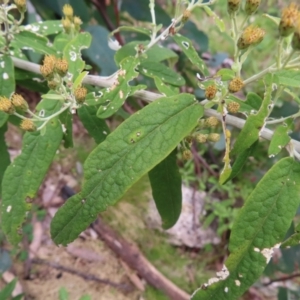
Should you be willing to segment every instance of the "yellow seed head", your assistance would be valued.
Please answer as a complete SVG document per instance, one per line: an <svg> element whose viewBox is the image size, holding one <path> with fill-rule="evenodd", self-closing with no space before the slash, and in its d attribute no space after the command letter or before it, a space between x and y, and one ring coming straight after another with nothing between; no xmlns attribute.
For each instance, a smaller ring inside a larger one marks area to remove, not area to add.
<svg viewBox="0 0 300 300"><path fill-rule="evenodd" d="M62 20L62 24L64 29L66 33L70 33L72 25L71 21L67 18L63 18Z"/></svg>
<svg viewBox="0 0 300 300"><path fill-rule="evenodd" d="M192 158L193 157L192 153L189 149L185 149L182 154L183 155L183 159L186 160L188 160Z"/></svg>
<svg viewBox="0 0 300 300"><path fill-rule="evenodd" d="M73 16L73 9L71 5L69 4L65 4L63 7L63 13L65 16L66 17L71 19Z"/></svg>
<svg viewBox="0 0 300 300"><path fill-rule="evenodd" d="M220 140L220 134L216 133L210 133L207 138L209 140L207 141L216 142Z"/></svg>
<svg viewBox="0 0 300 300"><path fill-rule="evenodd" d="M240 108L240 104L237 102L233 102L235 101L231 102L227 104L227 108L228 112L232 113L236 113L238 112Z"/></svg>
<svg viewBox="0 0 300 300"><path fill-rule="evenodd" d="M22 13L26 12L27 8L26 7L26 0L14 0L14 2L17 7L17 9L18 9L20 13Z"/></svg>
<svg viewBox="0 0 300 300"><path fill-rule="evenodd" d="M22 110L25 111L28 109L28 105L24 98L20 95L15 93L12 97L11 100L14 107Z"/></svg>
<svg viewBox="0 0 300 300"><path fill-rule="evenodd" d="M253 25L250 25L244 30L237 43L238 48L241 50L246 49L251 45L255 45L259 43L263 40L265 33L265 31L264 30Z"/></svg>
<svg viewBox="0 0 300 300"><path fill-rule="evenodd" d="M206 143L207 141L208 134L207 136L207 134L203 134L199 133L195 135L195 138L198 143Z"/></svg>
<svg viewBox="0 0 300 300"><path fill-rule="evenodd" d="M44 78L48 79L52 79L54 74L54 68L52 68L49 66L45 65L41 65L40 68L41 73Z"/></svg>
<svg viewBox="0 0 300 300"><path fill-rule="evenodd" d="M240 6L240 2L242 1L238 0L228 0L227 2L228 6L228 10L229 14L231 14L237 11L238 11L238 10Z"/></svg>
<svg viewBox="0 0 300 300"><path fill-rule="evenodd" d="M20 128L24 130L25 131L29 131L31 132L36 130L36 127L34 123L31 119L26 119L22 120L22 121L20 125Z"/></svg>
<svg viewBox="0 0 300 300"><path fill-rule="evenodd" d="M82 26L82 19L81 21L80 17L75 16L74 19L75 30L79 31L80 29L81 24Z"/></svg>
<svg viewBox="0 0 300 300"><path fill-rule="evenodd" d="M245 8L245 12L249 15L253 14L254 13L255 13L258 8L260 4L261 0L246 0Z"/></svg>
<svg viewBox="0 0 300 300"><path fill-rule="evenodd" d="M55 67L58 74L63 77L64 76L67 74L68 68L68 61L65 59L57 59L56 62Z"/></svg>
<svg viewBox="0 0 300 300"><path fill-rule="evenodd" d="M244 84L241 78L237 77L233 79L232 79L229 84L228 88L229 92L234 93L239 91L243 88Z"/></svg>
<svg viewBox="0 0 300 300"><path fill-rule="evenodd" d="M6 97L0 97L0 111L2 111L9 114L13 114L15 111L15 110L14 106L13 106L11 101Z"/></svg>
<svg viewBox="0 0 300 300"><path fill-rule="evenodd" d="M290 5L283 10L279 26L279 32L282 37L286 37L290 35L290 34L294 32L297 20L300 18L299 14L298 7L295 3L291 3Z"/></svg>
<svg viewBox="0 0 300 300"><path fill-rule="evenodd" d="M182 20L183 23L187 22L191 15L191 11L186 9L183 13Z"/></svg>
<svg viewBox="0 0 300 300"><path fill-rule="evenodd" d="M47 55L44 57L43 64L52 68L54 68L56 63L56 57L53 55Z"/></svg>
<svg viewBox="0 0 300 300"><path fill-rule="evenodd" d="M215 117L212 116L212 117L207 118L205 121L206 128L207 127L215 127L219 124L219 120Z"/></svg>
<svg viewBox="0 0 300 300"><path fill-rule="evenodd" d="M79 87L75 89L74 94L75 98L78 104L79 103L83 103L85 100L87 93L87 89L83 87Z"/></svg>
<svg viewBox="0 0 300 300"><path fill-rule="evenodd" d="M211 85L207 87L206 86L205 92L205 96L208 100L212 100L215 96L217 92L217 87L215 85Z"/></svg>

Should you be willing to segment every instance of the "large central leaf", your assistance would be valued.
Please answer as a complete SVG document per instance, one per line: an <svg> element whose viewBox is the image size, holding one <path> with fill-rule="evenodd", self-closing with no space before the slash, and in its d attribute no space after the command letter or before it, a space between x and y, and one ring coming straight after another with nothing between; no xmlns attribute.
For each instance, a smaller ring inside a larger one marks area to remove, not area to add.
<svg viewBox="0 0 300 300"><path fill-rule="evenodd" d="M197 103L192 95L186 94L165 98L160 98L132 116L123 123L100 144L90 155L84 165L85 181L81 192L70 198L62 208L56 214L51 225L51 234L55 243L64 245L72 241L92 222L96 219L98 213L102 211L119 200L129 187L166 157L189 132L196 126L198 118L203 115L203 108Z"/></svg>

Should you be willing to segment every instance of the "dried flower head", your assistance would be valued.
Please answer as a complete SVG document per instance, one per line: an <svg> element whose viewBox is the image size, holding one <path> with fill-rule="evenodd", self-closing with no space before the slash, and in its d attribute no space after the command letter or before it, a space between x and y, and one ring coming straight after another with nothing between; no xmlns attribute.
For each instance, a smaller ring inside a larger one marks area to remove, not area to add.
<svg viewBox="0 0 300 300"><path fill-rule="evenodd" d="M78 104L79 103L83 103L85 100L87 93L87 89L83 87L79 87L75 89L74 94L75 98Z"/></svg>
<svg viewBox="0 0 300 300"><path fill-rule="evenodd" d="M215 127L219 124L219 120L215 117L212 116L208 118L205 120L205 126L210 128L211 127Z"/></svg>
<svg viewBox="0 0 300 300"><path fill-rule="evenodd" d="M26 12L27 8L26 7L26 0L14 0L14 2L17 7L17 9L18 9L20 13L22 13Z"/></svg>
<svg viewBox="0 0 300 300"><path fill-rule="evenodd" d="M259 43L263 40L265 33L266 32L262 29L256 26L252 25L250 25L243 31L237 43L238 48L242 50L245 49L246 49L251 45L255 45Z"/></svg>
<svg viewBox="0 0 300 300"><path fill-rule="evenodd" d="M207 141L208 134L207 136L207 134L203 134L199 133L195 135L195 138L197 142L202 143L206 143Z"/></svg>
<svg viewBox="0 0 300 300"><path fill-rule="evenodd" d="M56 62L55 66L57 73L61 76L65 76L67 74L68 68L68 61L65 59L57 59Z"/></svg>
<svg viewBox="0 0 300 300"><path fill-rule="evenodd" d="M232 79L229 84L228 88L229 92L234 93L239 91L243 88L244 84L241 78L237 77L233 79Z"/></svg>
<svg viewBox="0 0 300 300"><path fill-rule="evenodd" d="M187 9L183 12L182 21L183 23L187 22L191 15L191 11Z"/></svg>
<svg viewBox="0 0 300 300"><path fill-rule="evenodd" d="M227 108L228 112L232 113L236 113L238 112L240 108L240 104L237 102L233 101L227 104Z"/></svg>
<svg viewBox="0 0 300 300"><path fill-rule="evenodd" d="M214 142L218 142L220 139L220 134L216 133L210 133L207 138L208 140L209 141Z"/></svg>
<svg viewBox="0 0 300 300"><path fill-rule="evenodd" d="M71 18L73 17L73 12L74 14L72 6L70 4L66 4L64 5L62 11L63 9L63 14L66 16L64 17Z"/></svg>
<svg viewBox="0 0 300 300"><path fill-rule="evenodd" d="M24 98L20 95L15 93L12 97L11 100L14 107L22 110L25 111L28 109L28 105Z"/></svg>
<svg viewBox="0 0 300 300"><path fill-rule="evenodd" d="M48 79L52 79L54 75L54 68L49 67L51 66L45 65L41 65L40 68L41 73L44 78Z"/></svg>
<svg viewBox="0 0 300 300"><path fill-rule="evenodd" d="M188 160L192 158L193 157L192 153L189 149L185 149L182 153L183 157L184 160Z"/></svg>
<svg viewBox="0 0 300 300"><path fill-rule="evenodd" d="M253 14L254 13L255 13L258 8L260 4L261 0L246 0L245 7L245 12L249 15Z"/></svg>
<svg viewBox="0 0 300 300"><path fill-rule="evenodd" d="M25 131L29 131L31 132L36 130L36 127L34 123L31 119L26 119L22 120L22 121L20 125L20 128L24 130Z"/></svg>
<svg viewBox="0 0 300 300"><path fill-rule="evenodd" d="M58 87L58 82L54 80L51 80L47 82L47 84L49 88L49 89L54 90Z"/></svg>
<svg viewBox="0 0 300 300"><path fill-rule="evenodd" d="M15 111L15 109L11 101L6 97L0 97L0 111L2 111L9 114L13 114Z"/></svg>
<svg viewBox="0 0 300 300"><path fill-rule="evenodd" d="M227 1L228 9L229 14L231 14L237 11L238 11L238 10L240 6L240 2L242 1L238 0L229 0Z"/></svg>
<svg viewBox="0 0 300 300"><path fill-rule="evenodd" d="M217 92L217 87L215 85L211 85L207 87L206 86L205 92L205 96L208 100L212 100L215 96Z"/></svg>
<svg viewBox="0 0 300 300"><path fill-rule="evenodd" d="M297 21L300 16L299 15L298 6L293 2L287 7L283 10L279 26L279 32L282 37L284 37L288 36L294 32Z"/></svg>

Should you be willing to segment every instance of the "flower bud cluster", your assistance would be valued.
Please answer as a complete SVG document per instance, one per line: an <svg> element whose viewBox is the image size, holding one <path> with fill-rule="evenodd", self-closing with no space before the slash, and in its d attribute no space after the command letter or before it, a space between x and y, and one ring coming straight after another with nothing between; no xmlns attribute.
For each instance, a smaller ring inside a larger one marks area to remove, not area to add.
<svg viewBox="0 0 300 300"><path fill-rule="evenodd" d="M60 76L62 77L66 75L68 70L68 61L65 59L59 59L52 55L46 55L44 58L43 63L40 68L40 70L44 78L48 80L48 84L49 88L55 88L55 82L54 78L56 73Z"/></svg>
<svg viewBox="0 0 300 300"><path fill-rule="evenodd" d="M26 101L21 95L17 94L13 94L10 100L6 97L0 97L0 111L2 111L8 114L15 114L13 113L17 110L16 109L23 111L27 111L28 109L28 105Z"/></svg>
<svg viewBox="0 0 300 300"><path fill-rule="evenodd" d="M72 6L68 4L65 4L63 7L63 11L64 17L62 20L62 24L64 29L66 33L71 34L69 33L79 32L80 30L80 26L82 25L82 21L81 20L78 16L74 16L74 12Z"/></svg>
<svg viewBox="0 0 300 300"><path fill-rule="evenodd" d="M237 77L234 78L229 82L228 89L230 93L235 93L239 91L243 88L244 84L243 80L241 78Z"/></svg>
<svg viewBox="0 0 300 300"><path fill-rule="evenodd" d="M245 28L240 37L238 40L237 45L240 50L243 50L248 48L249 46L258 44L259 43L263 40L265 33L266 32L262 29L258 27L253 25L249 25L249 26Z"/></svg>
<svg viewBox="0 0 300 300"><path fill-rule="evenodd" d="M281 19L279 25L279 32L280 36L285 37L289 36L291 34L295 31L298 21L300 17L298 6L294 3L292 3L282 11L282 14Z"/></svg>

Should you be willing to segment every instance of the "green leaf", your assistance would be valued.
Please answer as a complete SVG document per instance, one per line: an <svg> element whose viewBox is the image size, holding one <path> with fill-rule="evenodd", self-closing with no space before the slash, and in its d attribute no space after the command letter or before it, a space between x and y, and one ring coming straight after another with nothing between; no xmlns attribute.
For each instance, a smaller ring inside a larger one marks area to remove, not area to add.
<svg viewBox="0 0 300 300"><path fill-rule="evenodd" d="M7 125L5 124L4 126L0 127L0 169L0 197L1 199L2 187L2 182L4 173L7 167L9 166L10 162L10 155L9 155L5 139L5 133L7 129Z"/></svg>
<svg viewBox="0 0 300 300"><path fill-rule="evenodd" d="M112 87L105 89L101 98L100 106L97 112L97 116L104 119L109 117L119 110L119 109L124 103L127 98L132 95L137 91L147 87L143 85L133 86L129 85L129 82L138 76L138 72L134 71L139 64L139 59L134 57L128 57L121 62L120 67L117 78L114 85Z"/></svg>
<svg viewBox="0 0 300 300"><path fill-rule="evenodd" d="M53 44L54 48L58 51L56 52L63 52L64 49L66 45L70 42L70 38L69 35L64 32L60 32L62 33L57 34L54 39Z"/></svg>
<svg viewBox="0 0 300 300"><path fill-rule="evenodd" d="M17 49L19 48L25 50L31 50L38 53L52 55L56 55L56 51L53 46L46 37L26 30L24 30L19 32L19 33L14 35L14 38L11 43L11 46Z"/></svg>
<svg viewBox="0 0 300 300"><path fill-rule="evenodd" d="M181 211L182 198L181 183L181 177L177 163L177 149L175 149L163 160L157 165L148 173L151 185L153 198L154 198L157 208L163 222L162 226L164 229L168 229L175 225L180 215Z"/></svg>
<svg viewBox="0 0 300 300"><path fill-rule="evenodd" d="M249 156L251 156L258 144L259 143L257 139L257 141L247 149L242 152L238 154L237 158L236 158L232 167L231 172L228 178L223 182L220 184L224 184L230 180L234 178L239 174L247 160Z"/></svg>
<svg viewBox="0 0 300 300"><path fill-rule="evenodd" d="M63 30L63 28L61 20L47 20L49 21L37 22L33 23L23 26L21 26L21 29L25 29L26 31L30 31L30 32L39 34L44 36L57 34Z"/></svg>
<svg viewBox="0 0 300 300"><path fill-rule="evenodd" d="M61 125L58 119L54 117L46 126L46 131L44 135L41 135L40 132L30 133L26 133L23 140L22 151L20 155L12 162L5 172L2 185L2 200L1 219L3 232L7 235L8 240L13 244L17 244L21 238L18 232L25 218L27 212L30 208L30 198L34 197L48 169L59 146L62 138L62 130ZM37 111L44 111L45 116L51 115L61 107L61 104L52 100L42 100L37 107ZM51 107L52 110L46 109Z"/></svg>
<svg viewBox="0 0 300 300"><path fill-rule="evenodd" d="M6 300L10 299L11 295L12 297L12 292L13 292L17 282L17 279L16 278L14 279L7 284L0 292L0 299Z"/></svg>
<svg viewBox="0 0 300 300"><path fill-rule="evenodd" d="M165 84L160 78L160 77L155 76L154 79L155 84L159 92L166 96L173 96L179 93L179 89L177 88L172 87Z"/></svg>
<svg viewBox="0 0 300 300"><path fill-rule="evenodd" d="M89 47L91 43L91 35L87 32L81 32L75 37L71 40L69 42L64 48L63 53L63 57L67 60L69 65L68 71L72 76L72 78L75 82L75 80L85 67L85 63L82 59L81 50L82 50Z"/></svg>
<svg viewBox="0 0 300 300"><path fill-rule="evenodd" d="M157 62L147 60L147 61L141 63L138 67L138 71L143 75L151 78L158 77L164 82L176 86L181 86L185 84L185 80L182 76L165 65Z"/></svg>
<svg viewBox="0 0 300 300"><path fill-rule="evenodd" d="M63 287L59 289L59 300L67 300L69 299L69 295L67 290L65 290L67 289Z"/></svg>
<svg viewBox="0 0 300 300"><path fill-rule="evenodd" d="M114 36L115 33L123 31L135 32L140 33L146 35L150 37L152 32L151 31L150 29L146 28L139 27L135 26L121 26L111 32L109 35L110 36Z"/></svg>
<svg viewBox="0 0 300 300"><path fill-rule="evenodd" d="M100 144L88 157L84 165L85 180L81 192L70 198L56 214L51 224L51 236L56 244L67 244L72 241L97 218L97 214L118 201L130 187L162 160L170 154L180 141L196 126L198 118L203 115L203 109L190 94L182 94L173 97L161 98L151 103L127 119Z"/></svg>
<svg viewBox="0 0 300 300"><path fill-rule="evenodd" d="M7 116L9 115L5 113L1 111L0 111L0 128L5 124L9 116Z"/></svg>
<svg viewBox="0 0 300 300"><path fill-rule="evenodd" d="M199 69L202 74L202 75L207 76L209 75L209 72L204 62L199 56L192 43L192 41L185 37L179 34L177 34L173 36L172 37L177 44L185 54L191 62L194 65Z"/></svg>
<svg viewBox="0 0 300 300"><path fill-rule="evenodd" d="M90 25L83 28L87 31L92 35L92 41L90 47L83 52L85 57L87 57L89 61L96 65L101 71L101 76L109 76L118 70L114 60L115 51L112 50L108 45L107 38L110 32L106 28L98 25Z"/></svg>
<svg viewBox="0 0 300 300"><path fill-rule="evenodd" d="M295 229L295 233L293 234L286 240L281 244L281 248L285 248L299 245L300 241L300 224L298 224Z"/></svg>
<svg viewBox="0 0 300 300"><path fill-rule="evenodd" d="M247 94L247 98L246 101L240 99L233 95L229 95L227 103L234 102L232 101L239 103L240 105L240 107L239 112L244 113L247 115L249 115L255 113L259 110L262 103L262 98L258 95L254 93L251 92Z"/></svg>
<svg viewBox="0 0 300 300"><path fill-rule="evenodd" d="M2 55L1 57L0 55L0 71L1 69L0 76L0 96L5 96L9 99L11 95L15 90L15 83L14 66L13 62L10 56L6 55ZM0 118L0 123L1 121L1 116Z"/></svg>
<svg viewBox="0 0 300 300"><path fill-rule="evenodd" d="M83 71L85 72L80 73L75 80L72 87L73 91L82 84L83 79L88 75L88 72L87 71Z"/></svg>
<svg viewBox="0 0 300 300"><path fill-rule="evenodd" d="M265 83L265 93L263 101L261 106L259 110L256 115L251 115L247 118L246 122L239 135L237 139L231 152L232 155L243 152L248 148L259 138L259 134L262 129L265 125L265 120L269 115L273 106L271 98L272 88L272 75L270 74L266 76Z"/></svg>
<svg viewBox="0 0 300 300"><path fill-rule="evenodd" d="M150 61L160 62L169 59L173 59L178 57L176 53L171 50L167 48L161 47L157 45L155 45L148 50L147 49L145 61L147 59ZM118 50L115 55L115 60L118 65L119 65L122 60L130 56L135 56L137 52L135 48L139 45L143 45L145 46L150 42L140 41L136 41L128 43Z"/></svg>
<svg viewBox="0 0 300 300"><path fill-rule="evenodd" d="M64 146L66 148L71 148L74 146L73 143L73 116L69 110L67 110L62 113L62 114L59 115L59 119L62 125L63 136Z"/></svg>
<svg viewBox="0 0 300 300"><path fill-rule="evenodd" d="M281 160L272 167L265 175L248 198L245 204L241 209L234 223L231 234L229 247L230 255L226 262L223 271L217 273L218 277L210 279L205 289L200 289L196 291L192 297L192 300L220 299L225 300L231 300L238 299L260 276L272 256L274 249L278 248L288 229L299 205L300 183L300 164L289 157Z"/></svg>
<svg viewBox="0 0 300 300"><path fill-rule="evenodd" d="M84 105L78 109L78 114L81 121L88 132L94 139L97 144L99 144L104 141L107 136L110 132L110 130L106 123L104 119L100 119L96 116L97 110L98 108L94 106L86 106Z"/></svg>
<svg viewBox="0 0 300 300"><path fill-rule="evenodd" d="M219 77L220 76L222 81L227 81L233 79L236 75L234 74L236 74L232 69L228 69L224 68L225 69L221 69L216 73L215 77Z"/></svg>
<svg viewBox="0 0 300 300"><path fill-rule="evenodd" d="M276 72L273 74L277 77L279 85L280 84L289 87L294 87L298 88L299 87L300 75L300 71L298 70L281 70Z"/></svg>
<svg viewBox="0 0 300 300"><path fill-rule="evenodd" d="M285 120L285 122L277 127L275 130L270 143L268 151L268 155L269 157L273 157L279 153L290 141L291 139L289 135L288 135L292 128L294 124L294 120L292 118L288 118L290 119Z"/></svg>
<svg viewBox="0 0 300 300"><path fill-rule="evenodd" d="M219 17L211 8L207 6L203 6L203 8L208 15L213 18L217 26L221 32L224 32L225 30L225 25L223 20L219 18Z"/></svg>

